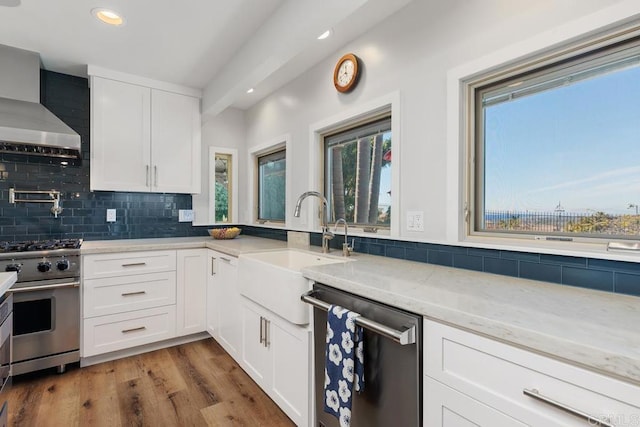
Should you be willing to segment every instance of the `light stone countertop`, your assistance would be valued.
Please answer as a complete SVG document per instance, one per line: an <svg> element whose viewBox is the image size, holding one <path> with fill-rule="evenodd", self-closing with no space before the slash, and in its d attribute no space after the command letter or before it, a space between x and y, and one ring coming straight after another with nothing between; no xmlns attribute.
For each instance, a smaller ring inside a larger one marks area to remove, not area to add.
<svg viewBox="0 0 640 427"><path fill-rule="evenodd" d="M17 272L2 272L0 275L0 298L5 294L7 290L11 288L17 279Z"/></svg>
<svg viewBox="0 0 640 427"><path fill-rule="evenodd" d="M305 268L302 274L309 279L465 329L631 382L640 385L640 298L568 286L421 263L360 254L354 254L354 262L330 264Z"/></svg>
<svg viewBox="0 0 640 427"><path fill-rule="evenodd" d="M226 240L216 240L208 236L196 237L159 238L145 239L132 239L89 241L82 242L81 251L82 255L92 254L126 252L141 251L164 250L187 249L208 248L222 252L232 256L238 256L242 253L249 252L285 248L288 242L249 236L240 235L234 239Z"/></svg>

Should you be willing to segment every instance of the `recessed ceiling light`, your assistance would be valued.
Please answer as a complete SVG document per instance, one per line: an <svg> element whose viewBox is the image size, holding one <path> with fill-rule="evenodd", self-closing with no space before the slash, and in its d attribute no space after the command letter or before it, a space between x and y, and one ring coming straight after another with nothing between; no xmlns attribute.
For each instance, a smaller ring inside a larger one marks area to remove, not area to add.
<svg viewBox="0 0 640 427"><path fill-rule="evenodd" d="M318 40L323 40L329 37L332 33L332 31L330 30L328 30L326 31L317 37Z"/></svg>
<svg viewBox="0 0 640 427"><path fill-rule="evenodd" d="M254 92L254 88L251 88L247 90L247 93L250 94Z"/></svg>
<svg viewBox="0 0 640 427"><path fill-rule="evenodd" d="M95 8L97 9L92 9L91 13L98 19L103 22L110 25L116 26L120 26L124 24L124 19L117 13L111 10L102 8Z"/></svg>

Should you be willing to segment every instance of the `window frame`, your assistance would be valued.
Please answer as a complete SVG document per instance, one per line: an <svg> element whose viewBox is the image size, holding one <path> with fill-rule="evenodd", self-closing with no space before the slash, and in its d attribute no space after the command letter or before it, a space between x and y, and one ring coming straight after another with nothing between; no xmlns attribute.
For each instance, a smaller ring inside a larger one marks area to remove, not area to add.
<svg viewBox="0 0 640 427"><path fill-rule="evenodd" d="M291 155L291 134L284 134L248 149L248 153L247 162L249 175L248 196L249 216L248 220L252 225L279 228L291 228L290 222L290 218L293 208L289 206L291 199L290 195L292 178L291 177L292 170ZM286 170L285 171L285 221L276 221L259 219L258 192L258 186L257 182L259 178L258 163L258 158L281 150L285 151Z"/></svg>
<svg viewBox="0 0 640 427"><path fill-rule="evenodd" d="M572 236L571 241L559 243L557 239L546 234L481 232L473 230L476 209L475 176L474 164L476 159L475 138L477 131L474 117L478 107L474 92L477 88L570 59L640 36L640 25L629 24L625 19L616 22L614 14L597 19L585 20L557 30L552 34L542 34L531 40L510 46L496 53L450 70L447 77L448 97L447 127L448 131L447 161L450 168L447 177L447 210L449 217L447 224L447 240L473 244L495 244L499 247L518 248L548 248L552 253L561 248L580 253L603 250L593 248L593 243L599 243L606 250L606 242L629 242L629 239L617 239L613 236L594 237ZM625 16L623 10L619 16Z"/></svg>
<svg viewBox="0 0 640 427"><path fill-rule="evenodd" d="M215 185L211 185L211 180L209 183L209 201L208 199L209 221L210 225L238 224L239 220L238 211L238 189L239 185L238 180L238 149L223 147L209 146L209 171L215 171L216 153L231 156L231 171L230 175L231 183L231 202L229 207L231 210L231 216L227 222L215 222ZM209 173L208 179L215 179L215 172L213 174Z"/></svg>
<svg viewBox="0 0 640 427"><path fill-rule="evenodd" d="M264 153L261 153L255 156L255 167L256 171L255 175L256 195L256 220L259 224L272 223L283 225L286 221L287 199L286 195L287 177L287 158L286 145ZM285 180L285 195L284 210L285 216L282 220L269 218L261 218L260 214L261 210L261 200L260 196L261 192L260 165L261 159L268 158L272 158L277 156L279 160L285 160L285 166L284 174Z"/></svg>
<svg viewBox="0 0 640 427"><path fill-rule="evenodd" d="M332 147L343 144L345 141L335 141L336 137L348 141L360 138L354 135L369 134L377 129L388 127L388 130L382 131L378 130L377 134L391 132L392 144L393 148L393 133L391 127L392 116L390 112L371 116L361 121L348 125L329 133L322 135L323 144L322 165L323 175L322 192L325 196L329 204L330 210L332 197L329 187L330 171L330 164L327 159L327 156ZM374 224L349 222L348 225L351 229L374 234L379 231L383 234L388 233L392 224ZM331 219L335 222L338 218ZM331 212L329 216L334 216Z"/></svg>
<svg viewBox="0 0 640 427"><path fill-rule="evenodd" d="M399 197L392 197L391 211L399 213L391 216L391 225L386 234L365 232L357 229L349 228L349 236L358 236L384 238L400 238L400 173L402 156L401 111L401 97L399 91L394 91L368 101L346 108L334 115L313 123L309 127L309 138L310 144L308 168L309 172L308 182L309 186L300 191L314 190L322 193L324 184L323 143L323 136L350 127L358 123L363 123L371 118L384 114L391 115L391 129L393 141L393 158L394 166L391 172L391 192ZM299 218L292 219L292 224L295 228L316 231L320 230L319 208L318 201L314 198L303 205L303 215ZM342 233L340 227L336 231L337 235Z"/></svg>
<svg viewBox="0 0 640 427"><path fill-rule="evenodd" d="M542 236L549 239L582 239L586 241L621 240L639 240L640 236L632 236L563 232L544 232L509 230L493 230L489 231L480 227L484 220L484 199L485 183L483 178L486 171L483 160L485 155L484 112L485 108L483 101L485 93L501 93L502 96L525 89L533 84L552 82L546 85L555 89L563 86L556 81L566 79L568 75L575 75L582 72L611 64L631 56L638 57L640 53L640 37L620 42L569 58L549 65L478 87L474 87L474 120L475 133L472 147L474 162L469 165L474 170L470 174L472 184L470 189L475 193L469 199L474 201L469 203L474 214L469 222L470 235L494 235L506 237L510 235L518 235L538 237ZM523 89L518 88L508 89L512 84L519 81L524 82Z"/></svg>

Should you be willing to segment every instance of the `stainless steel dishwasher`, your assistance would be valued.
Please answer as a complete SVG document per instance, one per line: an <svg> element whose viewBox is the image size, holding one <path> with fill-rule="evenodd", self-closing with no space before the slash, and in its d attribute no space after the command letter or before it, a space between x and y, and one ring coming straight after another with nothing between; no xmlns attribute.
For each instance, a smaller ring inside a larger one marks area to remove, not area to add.
<svg viewBox="0 0 640 427"><path fill-rule="evenodd" d="M320 284L314 284L313 290L302 296L302 300L314 306L314 355L316 426L321 427L339 427L339 420L324 411L324 375L327 311L330 304L339 305L362 315L355 323L364 328L364 353L365 385L363 393L354 393L351 420L351 427L402 426L422 426L422 317L414 314L379 303Z"/></svg>

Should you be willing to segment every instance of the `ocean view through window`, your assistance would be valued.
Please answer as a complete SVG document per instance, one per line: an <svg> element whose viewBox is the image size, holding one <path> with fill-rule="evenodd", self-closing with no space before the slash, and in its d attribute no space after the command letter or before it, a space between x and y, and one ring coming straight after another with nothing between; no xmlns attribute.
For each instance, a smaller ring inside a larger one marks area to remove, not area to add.
<svg viewBox="0 0 640 427"><path fill-rule="evenodd" d="M632 40L610 46L474 89L475 129L473 179L471 232L486 233L549 235L561 237L598 237L618 239L639 239L640 232L640 41Z"/></svg>

